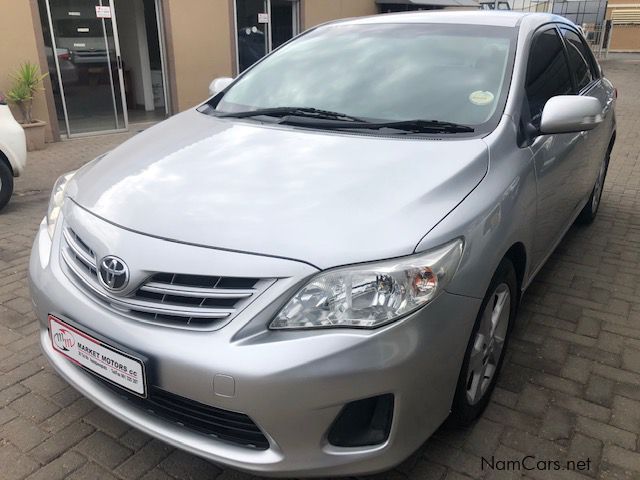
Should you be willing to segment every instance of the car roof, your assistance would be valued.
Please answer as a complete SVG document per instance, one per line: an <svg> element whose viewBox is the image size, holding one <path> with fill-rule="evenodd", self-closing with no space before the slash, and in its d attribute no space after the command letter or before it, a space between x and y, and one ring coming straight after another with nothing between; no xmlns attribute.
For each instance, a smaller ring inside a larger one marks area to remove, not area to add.
<svg viewBox="0 0 640 480"><path fill-rule="evenodd" d="M501 27L516 27L524 22L529 26L534 27L551 22L559 22L573 25L570 21L563 17L556 15L545 13L513 12L484 10L461 11L422 11L382 14L336 21L329 24L386 24L409 23L431 23L454 24L483 25Z"/></svg>

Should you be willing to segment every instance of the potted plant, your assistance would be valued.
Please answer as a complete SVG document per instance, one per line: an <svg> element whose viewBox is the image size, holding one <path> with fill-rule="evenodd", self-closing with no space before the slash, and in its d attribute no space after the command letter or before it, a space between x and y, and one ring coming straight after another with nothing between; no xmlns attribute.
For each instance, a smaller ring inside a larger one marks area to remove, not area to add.
<svg viewBox="0 0 640 480"><path fill-rule="evenodd" d="M42 80L46 77L47 73L41 74L39 67L31 62L24 62L12 76L14 81L11 87L6 94L7 99L16 105L19 109L22 115L22 119L20 122L24 130L27 142L27 147L28 151L44 149L45 143L45 130L46 122L39 120L34 120L32 117L33 100L36 93L43 90L42 85Z"/></svg>

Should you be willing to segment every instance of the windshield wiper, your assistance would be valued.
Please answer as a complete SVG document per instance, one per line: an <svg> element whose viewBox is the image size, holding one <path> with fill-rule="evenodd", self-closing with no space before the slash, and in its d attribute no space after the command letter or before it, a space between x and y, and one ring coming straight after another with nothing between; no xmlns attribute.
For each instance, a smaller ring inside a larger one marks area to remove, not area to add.
<svg viewBox="0 0 640 480"><path fill-rule="evenodd" d="M383 122L373 122L342 113L307 107L276 107L247 111L228 113L221 113L216 116L223 118L247 118L259 116L269 116L283 118L277 123L298 126L304 126L325 129L365 129L378 130L387 128L410 133L467 133L474 132L473 128L469 126L446 121L418 119L414 120Z"/></svg>
<svg viewBox="0 0 640 480"><path fill-rule="evenodd" d="M331 120L341 122L353 122L368 123L363 119L342 113L307 107L276 107L272 108L267 108L248 111L224 113L216 115L221 118L247 118L259 116L287 117L291 116L327 120Z"/></svg>
<svg viewBox="0 0 640 480"><path fill-rule="evenodd" d="M286 117L279 123L297 126L304 126L325 129L368 129L372 130L391 129L409 133L467 133L474 132L474 128L466 125L446 121L432 120L421 120L423 119L401 121L383 122L337 122L328 120L305 118Z"/></svg>

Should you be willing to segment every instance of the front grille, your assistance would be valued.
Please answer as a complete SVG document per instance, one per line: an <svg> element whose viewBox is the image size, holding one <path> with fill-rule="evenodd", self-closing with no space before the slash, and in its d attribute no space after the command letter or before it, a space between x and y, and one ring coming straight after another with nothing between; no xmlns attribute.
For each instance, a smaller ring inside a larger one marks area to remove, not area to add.
<svg viewBox="0 0 640 480"><path fill-rule="evenodd" d="M119 313L141 321L183 328L208 330L218 328L229 321L263 291L274 282L274 279L194 275L190 274L158 272L152 274L127 296L117 296L107 291L98 280L98 261L95 251L72 229L66 225L63 229L62 258L68 268L67 275L91 297L108 305Z"/></svg>
<svg viewBox="0 0 640 480"><path fill-rule="evenodd" d="M225 410L197 402L171 393L155 387L150 387L148 397L144 399L131 394L124 390L100 379L102 384L108 387L121 397L148 413L181 426L213 437L223 441L258 450L265 450L269 448L269 442L260 429L250 417L244 414Z"/></svg>

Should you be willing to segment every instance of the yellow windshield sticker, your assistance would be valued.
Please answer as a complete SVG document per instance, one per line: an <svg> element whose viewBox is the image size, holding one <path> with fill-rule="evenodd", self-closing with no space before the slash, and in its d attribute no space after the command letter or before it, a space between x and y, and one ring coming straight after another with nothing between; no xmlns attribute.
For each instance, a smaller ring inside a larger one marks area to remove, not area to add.
<svg viewBox="0 0 640 480"><path fill-rule="evenodd" d="M469 96L469 101L475 105L483 106L490 104L494 99L494 94L488 91L482 91L478 90L473 92Z"/></svg>

